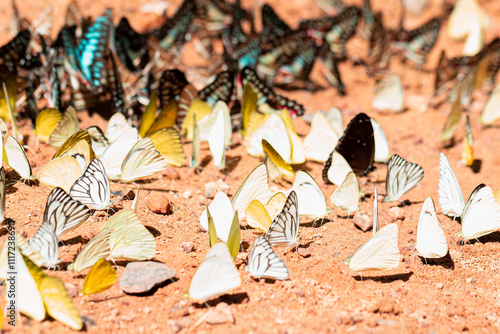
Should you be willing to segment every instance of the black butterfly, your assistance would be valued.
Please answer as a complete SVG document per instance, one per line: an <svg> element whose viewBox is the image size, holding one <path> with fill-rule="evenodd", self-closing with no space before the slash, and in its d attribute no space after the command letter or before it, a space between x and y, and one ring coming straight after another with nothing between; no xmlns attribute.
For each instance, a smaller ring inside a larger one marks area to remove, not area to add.
<svg viewBox="0 0 500 334"><path fill-rule="evenodd" d="M275 93L257 74L254 70L248 67L242 69L240 76L240 80L243 86L248 83L257 91L258 99L258 106L265 104L274 109L287 109L292 115L297 116L301 116L305 113L304 106L296 102L285 97Z"/></svg>
<svg viewBox="0 0 500 334"><path fill-rule="evenodd" d="M213 106L220 100L221 100L229 104L234 88L234 74L228 71L224 71L219 73L216 77L214 81L204 88L198 92L198 97L202 100Z"/></svg>
<svg viewBox="0 0 500 334"><path fill-rule="evenodd" d="M147 34L141 34L137 32L131 27L127 18L123 17L116 28L115 33L115 42L116 52L121 61L129 71L135 71L139 68L143 68L149 59L144 55L147 55Z"/></svg>
<svg viewBox="0 0 500 334"><path fill-rule="evenodd" d="M188 83L184 73L177 69L173 69L171 70L165 70L162 74L160 80L159 91L159 95L162 107L167 106L171 101L176 99L181 93L184 88Z"/></svg>
<svg viewBox="0 0 500 334"><path fill-rule="evenodd" d="M326 70L324 73L325 77L330 84L336 88L340 95L345 95L346 93L345 86L342 81L337 65L337 61L334 55L330 50L327 44L323 44L318 52L319 58L323 64Z"/></svg>
<svg viewBox="0 0 500 334"><path fill-rule="evenodd" d="M31 33L27 30L22 30L8 43L0 48L0 58L3 64L17 65L18 63L25 54L29 43L31 38Z"/></svg>
<svg viewBox="0 0 500 334"><path fill-rule="evenodd" d="M439 18L434 18L429 21L420 27L410 31L403 29L399 31L396 37L396 42L393 42L393 46L395 50L402 53L407 58L418 64L425 64L427 56L435 44L440 31L441 21Z"/></svg>
<svg viewBox="0 0 500 334"><path fill-rule="evenodd" d="M162 49L169 51L172 47L179 48L182 46L186 39L186 33L195 15L195 4L193 0L184 0L183 4L171 18L167 20L163 26L153 31L152 34L157 38Z"/></svg>
<svg viewBox="0 0 500 334"><path fill-rule="evenodd" d="M351 167L354 172L359 175L366 175L376 168L373 166L375 150L375 145L373 129L371 121L371 118L364 113L359 113L353 118L347 126L342 137L340 138L334 151L336 151L344 157ZM322 175L325 183L331 183L328 178L327 174L332 162L333 151L329 158L325 163L323 167Z"/></svg>
<svg viewBox="0 0 500 334"><path fill-rule="evenodd" d="M292 29L283 21L279 17L275 12L272 7L267 4L264 4L261 11L263 29L260 35L261 40L260 43L260 48L265 52L271 51L274 47L280 40L282 38L292 33Z"/></svg>

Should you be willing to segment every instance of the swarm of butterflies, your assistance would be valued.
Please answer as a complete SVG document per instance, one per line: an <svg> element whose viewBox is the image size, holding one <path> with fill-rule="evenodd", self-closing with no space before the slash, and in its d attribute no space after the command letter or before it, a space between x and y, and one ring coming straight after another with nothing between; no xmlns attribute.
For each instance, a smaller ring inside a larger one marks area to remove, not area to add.
<svg viewBox="0 0 500 334"><path fill-rule="evenodd" d="M309 76L316 59L320 60L326 80L342 95L347 94L337 64L350 59L345 46L363 20L361 35L369 41L370 48L366 60L356 62L366 67L368 75L379 78L373 105L377 110L404 111L402 78L386 72L392 55L398 53L421 68L438 37L443 18L435 18L413 30L403 29L404 13L395 29L385 27L381 12L373 12L369 0L364 0L361 8L346 5L340 0L317 0L326 15L320 18L302 20L294 31L266 3L262 7L262 32L256 32L252 13L242 8L239 0L229 3L219 0L185 0L172 17L165 15L161 27L144 33L135 32L125 17L115 27L110 9L94 20L83 16L75 0L68 5L65 23L54 41L50 40L52 15L50 6L32 23L22 18L13 1L15 37L0 49L0 128L3 159L28 184L36 179L51 189L38 233L28 240L16 233L20 312L40 322L48 315L78 331L84 325L61 280L46 274L40 267L53 268L59 264L58 238L86 222L93 212L111 207L110 180L130 182L151 177L169 165L179 167L186 165L201 172L200 142L207 142L216 167L226 169L226 150L232 143L232 132L239 131L249 155L263 159L240 186L231 200L220 191L199 217L202 230L208 231L210 249L194 274L187 296L198 303L226 293L242 284L234 262L241 249L240 223L262 233L253 243L245 270L256 279L286 280L291 273L274 249L279 246L288 250L299 247L300 218L323 220L331 213L321 187L309 173L293 168L309 160L323 163L322 181L337 185L329 201L349 216L357 211L360 198L366 197L358 178L375 170L374 163L388 163L385 202L403 201L405 194L418 185L425 174L422 167L390 152L386 134L378 121L360 112L345 127L340 109L305 114L305 106L274 91L274 86L283 89L319 89ZM440 139L449 142L475 89L491 84L500 66L499 40L484 45L482 36L488 17L474 0L459 0L449 17L448 32L454 38L467 38L463 57L447 59L443 50L436 72L435 97L447 94L452 106ZM156 246L154 237L136 216L137 196L131 208L115 213L66 268L78 273L91 267L85 279L83 294L94 294L113 286L117 276L110 261L139 261L153 258ZM480 183L465 203L459 183L444 153L440 155L439 203L443 214L461 220L461 235L465 241L477 238L500 229L500 208L490 187ZM378 228L378 191L375 187L373 233L344 263L355 272L395 269L400 262L397 223ZM424 200L417 228L416 252L425 259L440 258L448 254L447 242L431 197ZM17 122L19 115L28 118L39 141L45 142L58 150L35 178L25 152L25 146ZM81 130L77 114L83 109L111 116L105 132L96 125ZM209 65L200 69L184 64L180 53L188 41ZM480 120L491 125L498 117L499 88L494 89ZM468 166L473 165L473 141L467 116L463 159ZM303 115L312 128L303 141L295 131L291 118ZM0 168L1 219L5 214L6 176L4 168ZM271 191L269 181L294 180L287 191ZM7 278L7 245L1 250L0 277ZM218 55L213 48L213 40L221 39L224 53ZM192 141L191 156L187 158L182 145ZM8 136L7 122L11 124L12 136ZM472 219L480 214L483 220Z"/></svg>

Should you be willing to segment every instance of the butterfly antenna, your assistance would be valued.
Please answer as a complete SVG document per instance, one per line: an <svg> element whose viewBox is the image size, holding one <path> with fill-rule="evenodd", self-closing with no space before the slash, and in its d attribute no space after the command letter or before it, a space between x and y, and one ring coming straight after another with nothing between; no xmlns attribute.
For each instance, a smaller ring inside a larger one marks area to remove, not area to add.
<svg viewBox="0 0 500 334"><path fill-rule="evenodd" d="M44 159L46 159L45 155L43 154L39 147L38 148L39 153L40 152ZM37 147L38 145L38 140L39 140L37 136Z"/></svg>

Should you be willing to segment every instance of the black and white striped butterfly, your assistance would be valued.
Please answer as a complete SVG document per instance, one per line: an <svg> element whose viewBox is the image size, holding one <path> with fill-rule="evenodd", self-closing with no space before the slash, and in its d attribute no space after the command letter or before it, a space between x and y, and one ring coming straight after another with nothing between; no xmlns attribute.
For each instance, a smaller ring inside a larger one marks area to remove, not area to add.
<svg viewBox="0 0 500 334"><path fill-rule="evenodd" d="M443 214L452 217L461 217L465 204L465 203L461 188L445 154L440 152L440 175L438 185L439 202Z"/></svg>
<svg viewBox="0 0 500 334"><path fill-rule="evenodd" d="M298 241L299 223L298 200L296 192L292 191L288 196L284 206L280 214L275 218L266 235L266 239L271 245L279 247L290 247L295 245Z"/></svg>
<svg viewBox="0 0 500 334"><path fill-rule="evenodd" d="M411 163L402 158L398 155L394 154L389 162L386 179L386 196L384 200L385 202L398 200L406 193L416 186L422 179L424 175L424 171L422 167L415 163Z"/></svg>
<svg viewBox="0 0 500 334"><path fill-rule="evenodd" d="M458 235L466 240L476 239L480 237L496 231L500 228L500 206L496 201L493 193L490 187L484 184L480 184L474 189L466 203L461 218L461 226L462 228Z"/></svg>
<svg viewBox="0 0 500 334"><path fill-rule="evenodd" d="M58 242L56 232L56 226L49 224L45 223L45 219L44 221L36 233L29 241L27 245L29 252L35 251L39 254L43 261L43 265L48 268L53 267L59 263L60 261L58 257Z"/></svg>
<svg viewBox="0 0 500 334"><path fill-rule="evenodd" d="M57 187L52 190L48 197L44 214L42 225L47 224L55 227L56 236L58 237L69 231L74 229L81 225L90 215L90 211L88 207L80 202L70 197L63 189Z"/></svg>
<svg viewBox="0 0 500 334"><path fill-rule="evenodd" d="M259 236L254 243L248 258L248 264L245 268L253 277L285 280L289 277L289 272L287 267L283 260L274 252L269 242L265 238L264 236Z"/></svg>
<svg viewBox="0 0 500 334"><path fill-rule="evenodd" d="M91 161L83 175L76 180L70 189L69 194L72 198L88 206L88 208L96 210L104 210L110 205L110 184L104 166L100 160L96 158Z"/></svg>

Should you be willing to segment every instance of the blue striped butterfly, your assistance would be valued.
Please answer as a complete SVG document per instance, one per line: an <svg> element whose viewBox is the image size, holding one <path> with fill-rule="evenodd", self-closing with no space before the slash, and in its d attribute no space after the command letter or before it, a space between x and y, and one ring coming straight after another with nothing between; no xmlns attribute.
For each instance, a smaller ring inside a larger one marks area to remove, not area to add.
<svg viewBox="0 0 500 334"><path fill-rule="evenodd" d="M218 74L213 82L198 92L198 97L202 100L213 106L220 100L224 101L227 105L231 100L234 88L234 74L228 71L223 71Z"/></svg>

